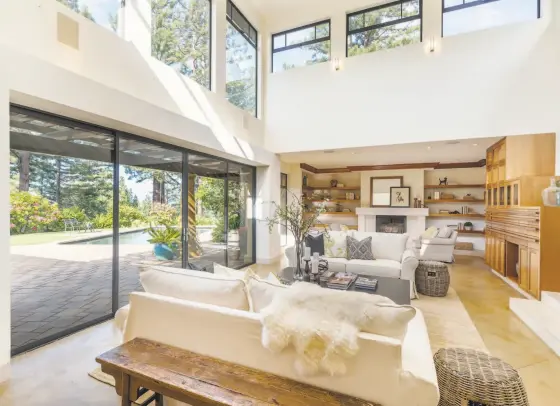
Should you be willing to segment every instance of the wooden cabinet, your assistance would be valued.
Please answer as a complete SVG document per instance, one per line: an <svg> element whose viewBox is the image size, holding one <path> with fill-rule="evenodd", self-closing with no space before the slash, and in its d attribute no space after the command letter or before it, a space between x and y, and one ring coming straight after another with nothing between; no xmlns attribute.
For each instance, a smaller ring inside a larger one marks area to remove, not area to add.
<svg viewBox="0 0 560 406"><path fill-rule="evenodd" d="M528 291L533 297L539 298L540 294L540 251L536 249L529 249L528 254L528 258L529 282Z"/></svg>
<svg viewBox="0 0 560 406"><path fill-rule="evenodd" d="M528 292L529 290L529 251L528 247L520 246L519 249L519 284L520 288Z"/></svg>

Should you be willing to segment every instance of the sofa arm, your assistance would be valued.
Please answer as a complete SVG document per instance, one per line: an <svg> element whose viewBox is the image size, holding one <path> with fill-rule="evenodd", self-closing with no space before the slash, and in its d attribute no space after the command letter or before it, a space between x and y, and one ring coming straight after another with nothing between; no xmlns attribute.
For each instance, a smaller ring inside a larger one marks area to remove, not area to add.
<svg viewBox="0 0 560 406"><path fill-rule="evenodd" d="M454 245L456 241L452 238L433 238L431 239L423 239L422 241L422 245Z"/></svg>
<svg viewBox="0 0 560 406"><path fill-rule="evenodd" d="M410 298L413 299L417 297L415 283L415 273L417 266L418 268L419 261L415 254L412 250L408 249L404 251L401 262L401 275L400 279L406 280L410 280Z"/></svg>
<svg viewBox="0 0 560 406"><path fill-rule="evenodd" d="M121 335L125 333L124 332L130 309L130 304L119 309L115 314L114 321L114 325L117 329Z"/></svg>

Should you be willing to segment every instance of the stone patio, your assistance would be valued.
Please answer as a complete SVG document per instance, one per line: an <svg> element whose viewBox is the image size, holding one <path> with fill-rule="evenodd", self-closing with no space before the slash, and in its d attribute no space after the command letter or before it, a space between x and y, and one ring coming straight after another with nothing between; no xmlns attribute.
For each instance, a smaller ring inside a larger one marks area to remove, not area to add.
<svg viewBox="0 0 560 406"><path fill-rule="evenodd" d="M42 244L31 246L12 246L11 262L12 276L11 302L12 350L27 350L40 340L44 340L74 328L82 326L112 313L112 245L93 245ZM127 304L129 293L142 290L139 280L140 265L144 263L154 263L155 259L149 245L120 245L119 308ZM202 258L191 262L224 262L224 250L210 244L203 247L205 254ZM175 261L164 265L180 267L180 261Z"/></svg>

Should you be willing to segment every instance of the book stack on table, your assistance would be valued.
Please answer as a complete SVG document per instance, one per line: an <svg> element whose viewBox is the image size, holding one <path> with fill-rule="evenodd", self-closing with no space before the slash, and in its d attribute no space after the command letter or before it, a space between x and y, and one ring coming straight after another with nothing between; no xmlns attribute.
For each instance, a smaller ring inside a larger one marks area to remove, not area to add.
<svg viewBox="0 0 560 406"><path fill-rule="evenodd" d="M357 275L342 272L337 273L327 281L327 287L332 289L347 290L350 286L356 279Z"/></svg>
<svg viewBox="0 0 560 406"><path fill-rule="evenodd" d="M357 288L371 290L376 290L378 281L377 279L373 279L365 277L358 277L356 281L355 286Z"/></svg>

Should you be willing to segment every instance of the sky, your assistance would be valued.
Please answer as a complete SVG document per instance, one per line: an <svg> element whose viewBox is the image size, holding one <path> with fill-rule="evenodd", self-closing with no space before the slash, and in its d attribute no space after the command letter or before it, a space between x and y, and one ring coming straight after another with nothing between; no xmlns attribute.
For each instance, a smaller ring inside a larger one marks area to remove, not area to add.
<svg viewBox="0 0 560 406"><path fill-rule="evenodd" d="M95 22L111 30L111 27L109 21L109 14L116 15L118 10L120 6L120 0L80 0L80 6L84 5L88 7L89 10L92 14Z"/></svg>

